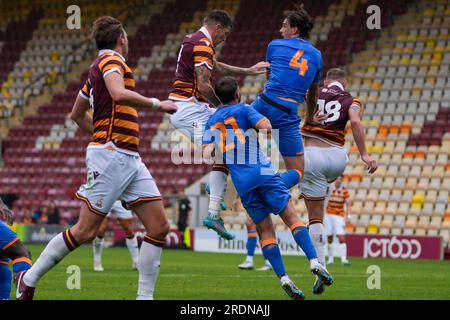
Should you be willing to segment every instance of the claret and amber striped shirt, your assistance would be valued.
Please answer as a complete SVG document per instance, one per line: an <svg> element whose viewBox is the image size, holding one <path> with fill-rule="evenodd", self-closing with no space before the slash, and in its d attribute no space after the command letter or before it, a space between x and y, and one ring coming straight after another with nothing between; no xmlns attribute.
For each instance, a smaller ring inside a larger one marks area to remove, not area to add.
<svg viewBox="0 0 450 320"><path fill-rule="evenodd" d="M124 57L118 53L112 50L101 50L98 57L90 66L88 78L80 91L79 95L85 99L89 100L90 104L93 109L93 120L94 128L93 139L88 148L101 148L110 147L129 154L138 155L139 135L139 125L138 114L135 108L126 105L122 105L115 102L110 95L105 83L104 78L112 72L116 72L123 76L126 89L133 90L135 86L135 81L131 69L126 65Z"/></svg>
<svg viewBox="0 0 450 320"><path fill-rule="evenodd" d="M195 33L186 36L183 42L179 53L175 75L175 80L172 86L172 89L169 95L169 99L180 101L188 101L194 98L203 102L207 102L207 99L200 94L197 89L197 82L195 72L196 67L204 66L211 70L213 69L215 55L215 51L212 39L209 33L205 27L203 27Z"/></svg>
<svg viewBox="0 0 450 320"><path fill-rule="evenodd" d="M339 187L341 188L335 188L331 190L330 197L328 201L327 209L327 213L340 216L344 216L345 212L344 207L346 200L350 197L348 189L344 187Z"/></svg>

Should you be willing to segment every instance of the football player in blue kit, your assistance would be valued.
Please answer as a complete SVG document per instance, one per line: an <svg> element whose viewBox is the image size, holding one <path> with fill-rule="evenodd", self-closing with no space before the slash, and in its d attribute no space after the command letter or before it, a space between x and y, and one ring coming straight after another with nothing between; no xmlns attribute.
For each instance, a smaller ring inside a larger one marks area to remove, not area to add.
<svg viewBox="0 0 450 320"><path fill-rule="evenodd" d="M270 214L278 215L290 229L296 242L304 252L310 263L310 270L327 285L331 285L333 281L332 277L318 261L316 252L304 223L298 218L293 207L289 202L290 195L283 178L280 174L276 174L269 158L260 150L256 130L265 130L270 131L272 127L269 120L252 108L240 102L240 95L238 85L235 79L231 77L226 77L219 80L215 87L215 92L223 103L218 109L208 120L203 138L204 154L206 158L212 158L214 154L216 163L221 160L228 167L234 185L248 214L255 223L260 240L263 255L269 261L280 280L282 287L293 300L304 299L304 295L287 276L277 242L274 228Z"/></svg>

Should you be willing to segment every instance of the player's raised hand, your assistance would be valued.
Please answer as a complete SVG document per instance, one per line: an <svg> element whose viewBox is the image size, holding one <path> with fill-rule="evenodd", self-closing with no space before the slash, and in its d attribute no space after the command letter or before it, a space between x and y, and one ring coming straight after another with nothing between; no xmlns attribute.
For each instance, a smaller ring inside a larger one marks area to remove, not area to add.
<svg viewBox="0 0 450 320"><path fill-rule="evenodd" d="M247 73L248 75L252 75L265 74L267 70L268 67L270 67L270 63L263 61L257 63L251 67L247 69Z"/></svg>
<svg viewBox="0 0 450 320"><path fill-rule="evenodd" d="M178 108L174 102L170 100L165 100L160 102L160 106L159 111L167 113L172 114L176 112Z"/></svg>
<svg viewBox="0 0 450 320"><path fill-rule="evenodd" d="M0 218L5 221L8 225L12 225L13 223L14 218L13 217L13 212L7 208L7 207L0 199Z"/></svg>
<svg viewBox="0 0 450 320"><path fill-rule="evenodd" d="M361 157L363 161L367 166L368 172L369 174L373 174L377 169L378 166L377 161L368 155L366 154Z"/></svg>

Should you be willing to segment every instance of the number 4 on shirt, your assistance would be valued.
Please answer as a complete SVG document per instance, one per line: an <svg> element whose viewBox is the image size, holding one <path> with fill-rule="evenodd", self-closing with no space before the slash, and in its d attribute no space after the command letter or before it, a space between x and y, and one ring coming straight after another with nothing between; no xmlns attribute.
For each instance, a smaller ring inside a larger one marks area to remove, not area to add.
<svg viewBox="0 0 450 320"><path fill-rule="evenodd" d="M308 60L304 58L302 58L301 59L302 54L303 56L304 50L298 50L294 56L292 58L289 65L296 68L299 68L299 74L303 77L308 69Z"/></svg>

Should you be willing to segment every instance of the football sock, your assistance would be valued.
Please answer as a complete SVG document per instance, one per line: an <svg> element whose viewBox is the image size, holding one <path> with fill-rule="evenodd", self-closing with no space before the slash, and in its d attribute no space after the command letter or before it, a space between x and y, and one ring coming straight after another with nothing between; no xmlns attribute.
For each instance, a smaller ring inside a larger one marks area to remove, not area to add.
<svg viewBox="0 0 450 320"><path fill-rule="evenodd" d="M253 257L256 248L257 240L257 234L256 230L250 230L248 231L247 248L247 257ZM253 258L252 261L253 263Z"/></svg>
<svg viewBox="0 0 450 320"><path fill-rule="evenodd" d="M46 273L64 258L67 254L76 249L79 245L74 238L69 229L55 236L47 245L33 266L28 270L23 279L26 285L32 287L36 287L37 282L41 279L44 274Z"/></svg>
<svg viewBox="0 0 450 320"><path fill-rule="evenodd" d="M345 242L344 243L340 243L339 246L340 251L341 255L341 261L343 262L347 262L347 246Z"/></svg>
<svg viewBox="0 0 450 320"><path fill-rule="evenodd" d="M282 259L281 253L278 246L277 241L275 238L268 238L270 239L261 240L261 245L263 254L265 258L269 261L278 277L280 278L286 274L284 265Z"/></svg>
<svg viewBox="0 0 450 320"><path fill-rule="evenodd" d="M104 245L104 237L100 237L98 236L93 240L92 245L93 243L93 250L94 262L101 262L102 258L102 253Z"/></svg>
<svg viewBox="0 0 450 320"><path fill-rule="evenodd" d="M9 300L10 298L12 279L12 275L9 267L9 263L7 262L3 263L4 261L0 261L0 300Z"/></svg>
<svg viewBox="0 0 450 320"><path fill-rule="evenodd" d="M284 183L288 189L290 189L299 183L302 175L301 174L299 170L291 169L293 170L289 170L281 174L280 175Z"/></svg>
<svg viewBox="0 0 450 320"><path fill-rule="evenodd" d="M153 300L154 289L155 287L160 268L160 259L162 251L162 248L164 244L164 240L155 239L146 235L141 245L139 260L138 264L139 276L138 287L137 300Z"/></svg>
<svg viewBox="0 0 450 320"><path fill-rule="evenodd" d="M308 260L317 259L317 254L306 227L304 226L303 222L297 222L290 227L293 236L296 242L304 252Z"/></svg>
<svg viewBox="0 0 450 320"><path fill-rule="evenodd" d="M325 260L325 241L323 225L320 221L310 221L309 226L309 233L312 241L316 250L318 261L324 266L326 265Z"/></svg>
<svg viewBox="0 0 450 320"><path fill-rule="evenodd" d="M138 243L137 238L135 234L133 234L132 237L128 238L126 238L126 244L133 262L137 262L138 260Z"/></svg>
<svg viewBox="0 0 450 320"><path fill-rule="evenodd" d="M213 169L210 173L209 181L210 189L210 198L208 210L209 212L208 214L214 219L220 219L221 203L224 198L227 183L228 169L225 165L213 165Z"/></svg>

